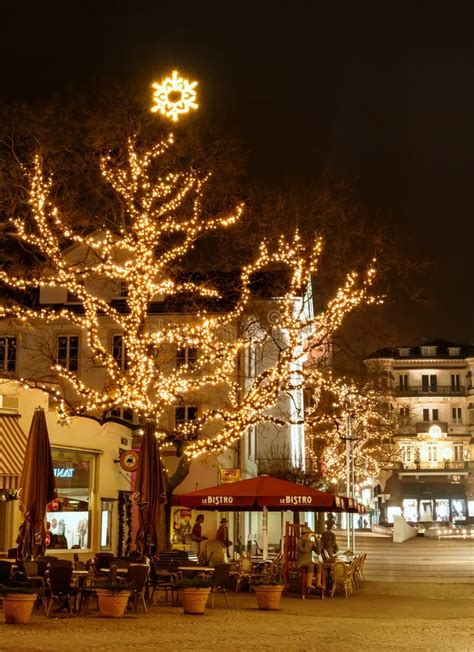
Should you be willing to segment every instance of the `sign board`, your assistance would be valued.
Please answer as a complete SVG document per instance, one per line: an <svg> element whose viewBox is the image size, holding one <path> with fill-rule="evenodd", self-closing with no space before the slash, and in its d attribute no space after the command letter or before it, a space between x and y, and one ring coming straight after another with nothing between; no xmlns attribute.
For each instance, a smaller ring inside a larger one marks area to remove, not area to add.
<svg viewBox="0 0 474 652"><path fill-rule="evenodd" d="M221 483L226 483L238 481L241 479L241 472L240 468L220 468L220 479Z"/></svg>
<svg viewBox="0 0 474 652"><path fill-rule="evenodd" d="M121 453L120 458L120 465L122 469L128 472L133 472L137 470L138 465L139 455L137 451L132 450L128 450Z"/></svg>

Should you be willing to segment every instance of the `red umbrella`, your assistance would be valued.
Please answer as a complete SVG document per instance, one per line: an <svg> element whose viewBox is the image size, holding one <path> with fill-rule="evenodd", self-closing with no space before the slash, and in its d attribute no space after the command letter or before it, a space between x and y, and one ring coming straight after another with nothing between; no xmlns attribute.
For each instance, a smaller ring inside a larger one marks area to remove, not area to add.
<svg viewBox="0 0 474 652"><path fill-rule="evenodd" d="M136 544L139 552L151 556L159 551L161 515L162 505L165 501L164 496L165 489L159 449L155 434L155 427L153 423L147 423L140 449L138 466L132 498L132 502L138 506L139 527L136 539Z"/></svg>
<svg viewBox="0 0 474 652"><path fill-rule="evenodd" d="M48 503L57 497L50 445L45 416L43 408L36 408L29 432L26 452L20 482L19 498L20 502L20 509L23 513L24 521L20 528L18 552L20 559L44 554L46 543L45 516Z"/></svg>
<svg viewBox="0 0 474 652"><path fill-rule="evenodd" d="M271 511L331 511L340 509L343 505L341 498L332 494L316 490L310 487L275 478L270 476L263 475L248 479L203 489L173 497L173 504L203 510L234 511L259 511L265 508Z"/></svg>

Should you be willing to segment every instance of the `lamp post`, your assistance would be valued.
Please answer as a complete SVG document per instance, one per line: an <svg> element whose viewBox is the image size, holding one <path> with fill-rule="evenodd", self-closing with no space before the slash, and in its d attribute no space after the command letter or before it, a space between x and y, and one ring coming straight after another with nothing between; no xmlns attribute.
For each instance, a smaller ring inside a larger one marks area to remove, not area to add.
<svg viewBox="0 0 474 652"><path fill-rule="evenodd" d="M348 408L346 412L345 436L341 438L345 441L346 451L346 496L354 499L355 475L354 442L357 438L353 436L351 404L350 395L347 400ZM347 548L355 552L355 540L354 517L354 513L347 513L346 528L346 540Z"/></svg>

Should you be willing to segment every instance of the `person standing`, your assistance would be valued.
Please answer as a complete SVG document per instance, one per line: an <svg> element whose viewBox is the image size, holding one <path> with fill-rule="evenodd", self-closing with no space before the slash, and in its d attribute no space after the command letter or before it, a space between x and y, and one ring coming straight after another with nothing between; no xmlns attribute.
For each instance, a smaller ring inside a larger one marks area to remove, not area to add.
<svg viewBox="0 0 474 652"><path fill-rule="evenodd" d="M322 547L323 552L326 552L330 560L332 560L338 551L338 546L336 541L336 537L332 529L333 525L334 525L333 521L328 520L326 524L326 531L322 535L321 541Z"/></svg>
<svg viewBox="0 0 474 652"><path fill-rule="evenodd" d="M316 535L308 529L307 529L302 532L302 537L298 540L296 548L297 556L297 567L306 569L306 590L308 594L314 588L323 589L322 580L322 567L320 563L313 560L313 552L319 557L320 553L319 542L310 539ZM314 572L316 571L316 580L315 587L313 587Z"/></svg>
<svg viewBox="0 0 474 652"><path fill-rule="evenodd" d="M222 518L218 529L216 533L216 540L220 542L225 547L227 551L227 555L230 556L229 548L232 544L232 541L229 540L228 527L228 521L226 518Z"/></svg>
<svg viewBox="0 0 474 652"><path fill-rule="evenodd" d="M199 557L201 549L201 542L209 538L206 536L202 535L202 524L204 521L204 515L200 514L196 517L196 520L191 533L191 539L194 552L196 552L197 556Z"/></svg>

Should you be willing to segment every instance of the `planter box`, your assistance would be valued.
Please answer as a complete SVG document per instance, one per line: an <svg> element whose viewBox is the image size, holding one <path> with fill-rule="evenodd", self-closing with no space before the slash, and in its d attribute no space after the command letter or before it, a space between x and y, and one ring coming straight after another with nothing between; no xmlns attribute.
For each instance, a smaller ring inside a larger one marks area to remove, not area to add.
<svg viewBox="0 0 474 652"><path fill-rule="evenodd" d="M8 624L26 624L30 622L33 607L37 597L37 594L7 594L3 600L3 608L5 616L5 622Z"/></svg>
<svg viewBox="0 0 474 652"><path fill-rule="evenodd" d="M254 587L259 610L278 610L279 608L281 597L284 586L282 585L258 585Z"/></svg>
<svg viewBox="0 0 474 652"><path fill-rule="evenodd" d="M126 609L131 592L130 590L124 591L111 591L107 589L99 589L101 588L95 590L97 591L99 610L102 617L111 617L116 618L123 617Z"/></svg>
<svg viewBox="0 0 474 652"><path fill-rule="evenodd" d="M209 587L205 588L190 588L180 589L179 593L184 613L187 614L204 614L210 591Z"/></svg>

